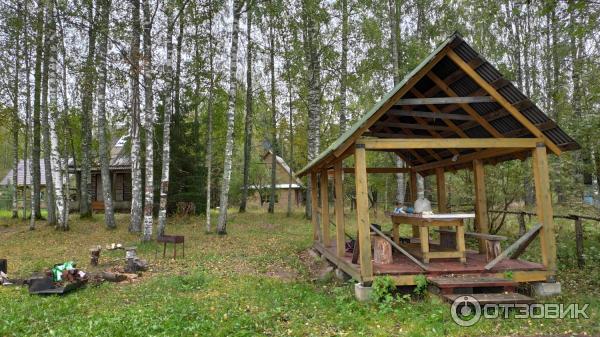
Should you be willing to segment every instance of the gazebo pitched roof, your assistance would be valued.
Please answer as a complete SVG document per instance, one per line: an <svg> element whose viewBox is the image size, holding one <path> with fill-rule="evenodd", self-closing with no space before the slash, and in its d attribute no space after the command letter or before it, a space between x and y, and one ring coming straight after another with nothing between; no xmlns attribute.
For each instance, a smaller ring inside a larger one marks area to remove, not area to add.
<svg viewBox="0 0 600 337"><path fill-rule="evenodd" d="M581 147L494 67L474 50L459 34L455 33L440 45L350 128L324 151L299 172L298 177L314 170L327 168L337 159L351 154L352 145L361 137L431 139L475 138L539 138L555 154ZM431 173L432 168L441 166L453 169L471 165L465 161L454 160L460 156L468 157L481 149L435 149L393 150L411 166L417 168L423 174ZM530 152L520 149L507 149L481 159L493 163L529 156Z"/></svg>

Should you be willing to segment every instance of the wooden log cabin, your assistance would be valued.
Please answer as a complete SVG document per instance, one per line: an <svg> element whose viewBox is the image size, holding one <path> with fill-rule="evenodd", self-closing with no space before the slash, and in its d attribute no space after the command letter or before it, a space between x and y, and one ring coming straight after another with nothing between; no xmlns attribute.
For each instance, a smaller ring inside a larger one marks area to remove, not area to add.
<svg viewBox="0 0 600 337"><path fill-rule="evenodd" d="M312 218L312 233L315 248L340 269L367 286L377 275L390 275L398 285L414 285L416 275L437 276L455 274L501 277L509 271L514 282L554 281L556 269L556 245L548 167L548 152L558 155L565 151L578 149L579 145L493 66L480 55L457 33L444 42L376 104L358 121L323 152L299 172L298 176L308 176L311 188ZM426 247L425 259L415 256L414 251L390 238L385 239L393 242L394 252L392 263L382 264L373 262L372 237L381 237L382 232L371 226L368 195L368 173L406 173L410 176L411 198L416 199L417 176L436 175L439 213L446 213L445 171L472 170L474 175L475 213L474 223L479 240L479 249L445 255L427 255L442 244L428 241L428 233L419 227L425 219L412 222L416 242L425 235ZM499 241L488 234L485 176L486 165L492 165L509 160L523 160L531 156L539 225L533 225L528 233L517 240L507 241L503 252L499 251ZM345 250L346 236L343 201L343 177L349 173L355 176L356 213L358 254L353 255ZM370 151L387 151L395 153L405 161L406 168L367 167L367 156ZM538 237L540 241L540 261L526 261L518 258L532 241ZM328 194L334 188L334 214L330 220ZM492 257L486 256L485 241L490 241ZM354 157L354 167L345 167L345 160ZM331 225L335 223L335 235Z"/></svg>
<svg viewBox="0 0 600 337"><path fill-rule="evenodd" d="M128 136L124 136L114 141L110 151L109 171L111 176L111 192L114 210L118 212L129 212L131 207L132 191L131 171L130 150L126 145ZM102 188L102 179L99 164L95 163L91 170L91 190L92 208L95 212L104 210L104 200ZM70 206L72 210L79 210L79 200L77 199L72 201ZM81 171L79 167L76 169L70 164L70 170L74 171L79 181L81 176Z"/></svg>

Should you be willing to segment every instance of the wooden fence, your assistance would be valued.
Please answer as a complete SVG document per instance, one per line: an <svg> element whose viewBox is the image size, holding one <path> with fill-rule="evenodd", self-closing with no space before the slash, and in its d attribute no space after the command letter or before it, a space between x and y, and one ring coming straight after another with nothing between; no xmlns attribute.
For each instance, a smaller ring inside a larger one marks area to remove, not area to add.
<svg viewBox="0 0 600 337"><path fill-rule="evenodd" d="M581 269L585 266L584 248L584 234L582 220L588 220L600 222L600 218L582 215L570 214L568 215L554 215L553 218L560 219L574 220L574 224L576 248L577 265ZM489 210L490 213L499 213L517 215L519 226L520 237L527 231L526 229L525 216L537 216L535 212L517 211Z"/></svg>

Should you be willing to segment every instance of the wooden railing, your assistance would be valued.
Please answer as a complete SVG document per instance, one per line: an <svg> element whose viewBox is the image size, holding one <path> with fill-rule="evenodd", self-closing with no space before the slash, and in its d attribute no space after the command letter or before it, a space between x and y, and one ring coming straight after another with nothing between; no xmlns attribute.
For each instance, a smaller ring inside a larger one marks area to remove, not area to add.
<svg viewBox="0 0 600 337"><path fill-rule="evenodd" d="M574 220L574 226L576 247L577 267L581 269L585 266L584 247L584 233L582 220L588 220L600 222L600 218L583 215L571 214L566 215L553 215L553 218L558 219ZM519 232L520 236L526 233L525 216L537 216L535 212L519 211L489 210L488 213L499 213L517 215L519 226Z"/></svg>

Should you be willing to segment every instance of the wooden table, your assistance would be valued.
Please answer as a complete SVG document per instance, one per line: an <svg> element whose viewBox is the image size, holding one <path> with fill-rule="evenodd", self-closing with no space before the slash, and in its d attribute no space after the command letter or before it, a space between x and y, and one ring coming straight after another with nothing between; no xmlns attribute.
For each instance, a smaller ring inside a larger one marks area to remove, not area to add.
<svg viewBox="0 0 600 337"><path fill-rule="evenodd" d="M418 227L419 231L420 247L420 251L423 262L428 263L430 259L439 258L459 258L462 263L466 262L466 252L464 234L464 219L470 218L474 218L474 214L441 214L425 215L403 214L391 214L391 218L393 225L393 238L395 242L399 244L399 225L404 224ZM429 243L429 227L455 227L456 245L455 249L447 248L442 251L431 251Z"/></svg>

